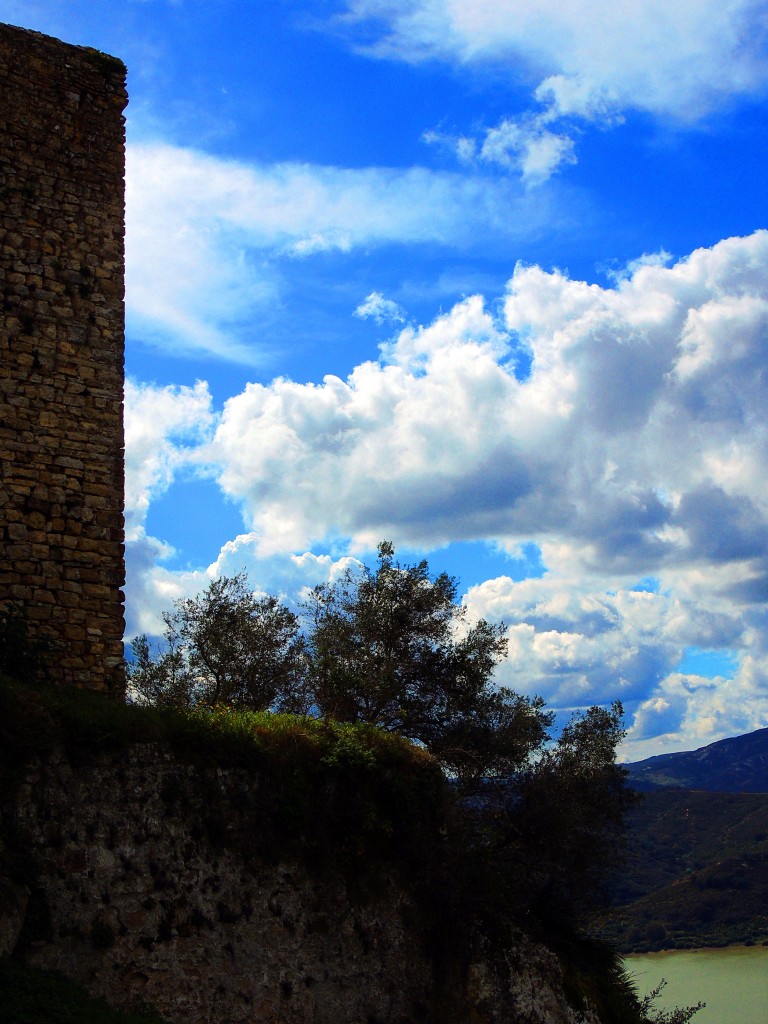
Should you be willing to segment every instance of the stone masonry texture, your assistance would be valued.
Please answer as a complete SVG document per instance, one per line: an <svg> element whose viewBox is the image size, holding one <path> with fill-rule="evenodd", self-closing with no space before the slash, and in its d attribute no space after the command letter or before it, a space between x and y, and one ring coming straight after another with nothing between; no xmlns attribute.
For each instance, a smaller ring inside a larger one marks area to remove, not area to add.
<svg viewBox="0 0 768 1024"><path fill-rule="evenodd" d="M124 148L125 66L113 57L18 28L0 24L0 613L13 608L24 613L30 638L42 649L47 676L54 683L124 693L123 630L124 539L123 512L124 253Z"/></svg>
<svg viewBox="0 0 768 1024"><path fill-rule="evenodd" d="M16 863L35 866L26 883L6 877L0 857L0 954L13 953L34 966L63 973L114 1005L129 1009L139 1001L153 1006L173 1024L600 1024L592 1010L574 1010L566 1000L562 967L550 950L511 930L507 952L499 959L479 944L469 963L437 968L413 883L394 861L358 867L368 883L362 888L341 865L311 873L299 863L266 861L258 853L258 831L270 829L269 815L258 804L265 781L249 770L191 766L160 745L138 744L125 750L91 756L86 763L73 762L60 750L28 766L15 795L0 802L3 833L14 837Z"/></svg>

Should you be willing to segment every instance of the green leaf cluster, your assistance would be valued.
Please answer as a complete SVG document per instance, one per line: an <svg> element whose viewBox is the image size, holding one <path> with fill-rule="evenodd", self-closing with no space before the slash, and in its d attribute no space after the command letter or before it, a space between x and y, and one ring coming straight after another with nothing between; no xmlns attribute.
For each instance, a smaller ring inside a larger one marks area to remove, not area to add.
<svg viewBox="0 0 768 1024"><path fill-rule="evenodd" d="M133 641L134 660L128 668L132 698L142 703L184 707L221 704L261 711L269 707L291 709L299 703L296 693L302 682L304 669L303 649L297 616L272 596L257 597L249 591L244 572L231 577L223 576L212 581L200 596L177 601L173 611L164 613L165 629L162 649L154 652L145 634Z"/></svg>

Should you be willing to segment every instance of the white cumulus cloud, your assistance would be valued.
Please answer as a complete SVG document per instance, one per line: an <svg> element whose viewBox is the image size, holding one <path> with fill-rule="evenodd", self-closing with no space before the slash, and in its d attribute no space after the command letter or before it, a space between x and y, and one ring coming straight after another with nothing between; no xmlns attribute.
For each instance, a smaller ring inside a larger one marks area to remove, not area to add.
<svg viewBox="0 0 768 1024"><path fill-rule="evenodd" d="M517 266L501 306L472 295L425 327L406 326L345 379L329 376L315 385L283 379L251 384L212 413L205 388L137 393L132 407L146 403L146 431L128 430L132 504L140 525L147 499L164 486L180 460L207 466L242 511L246 530L224 548L207 573L251 568L255 585L300 599L301 586L321 580L345 555L372 548L384 537L428 552L454 540L483 540L514 556L525 543L538 543L546 575L516 583L504 575L471 589L464 598L471 614L510 624L510 650L498 678L526 692L539 692L559 709L621 697L630 709L634 756L654 753L665 742L690 746L758 724L766 713L768 650L768 396L765 386L765 352L768 339L768 231L731 239L678 260L646 257L635 262L608 289L533 266ZM706 679L678 669L689 648L735 651L738 664L732 678ZM146 606L158 607L158 593L191 585L191 577L158 570L159 554L140 533L154 595ZM334 558L312 553L332 547Z"/></svg>
<svg viewBox="0 0 768 1024"><path fill-rule="evenodd" d="M768 235L761 231L745 239L731 239L668 267L648 262L610 289L571 280L563 274L520 265L510 282L501 323L489 315L480 296L466 300L425 328L407 327L383 349L382 360L360 364L346 380L328 376L320 385L278 380L269 385L253 384L227 402L212 449L226 491L243 504L254 528L270 548L307 544L333 530L352 537L392 531L412 541L438 543L454 537L561 538L578 545L580 562L586 569L637 572L706 560L725 565L748 562L756 572L764 541L768 488L759 469L766 457L765 398L761 372L766 322ZM512 370L521 345L533 359L529 378L520 381Z"/></svg>

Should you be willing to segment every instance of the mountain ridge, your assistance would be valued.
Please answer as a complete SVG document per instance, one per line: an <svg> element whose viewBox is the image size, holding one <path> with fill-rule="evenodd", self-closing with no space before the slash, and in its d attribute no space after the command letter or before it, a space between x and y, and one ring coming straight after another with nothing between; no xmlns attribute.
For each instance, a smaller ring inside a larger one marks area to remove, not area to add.
<svg viewBox="0 0 768 1024"><path fill-rule="evenodd" d="M666 949L768 942L768 727L686 751L659 755L625 765L628 786L641 792L639 800L628 814L626 861L612 888L612 908L602 921L603 934L624 953Z"/></svg>
<svg viewBox="0 0 768 1024"><path fill-rule="evenodd" d="M651 791L668 788L689 789L728 793L768 793L768 727L748 733L716 741L693 750L658 755L623 765L628 774L627 781L632 788L644 791Z"/></svg>

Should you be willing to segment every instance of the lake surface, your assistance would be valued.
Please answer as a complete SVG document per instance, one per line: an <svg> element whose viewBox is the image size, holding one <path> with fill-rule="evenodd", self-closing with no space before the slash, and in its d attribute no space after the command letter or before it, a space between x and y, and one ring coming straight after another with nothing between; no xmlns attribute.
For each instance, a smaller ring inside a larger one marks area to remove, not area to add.
<svg viewBox="0 0 768 1024"><path fill-rule="evenodd" d="M768 1024L768 947L757 946L753 947L734 946L720 949L686 950L627 956L625 962L628 970L633 977L641 996L648 992L664 978L668 982L655 1006L668 1007L692 1005L702 999L708 1005L693 1017L691 1024Z"/></svg>

